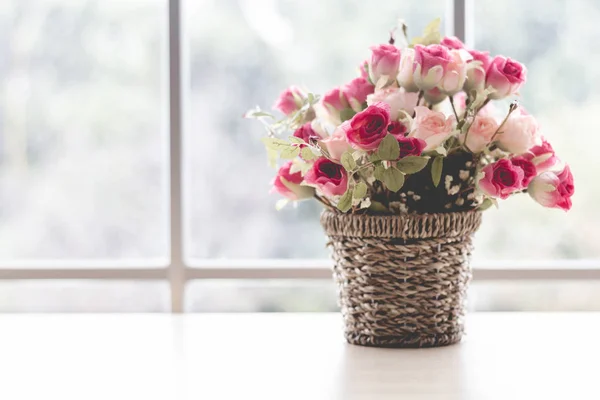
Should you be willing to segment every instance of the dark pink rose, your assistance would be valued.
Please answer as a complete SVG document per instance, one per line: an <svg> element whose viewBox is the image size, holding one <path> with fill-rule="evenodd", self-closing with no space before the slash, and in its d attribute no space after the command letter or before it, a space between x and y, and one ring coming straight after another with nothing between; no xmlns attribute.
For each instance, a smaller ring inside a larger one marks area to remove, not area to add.
<svg viewBox="0 0 600 400"><path fill-rule="evenodd" d="M292 161L287 161L279 170L273 182L273 188L270 192L276 192L292 200L298 200L313 197L314 193L314 189L312 187L301 185L303 178L300 172L290 173L290 169L293 165Z"/></svg>
<svg viewBox="0 0 600 400"><path fill-rule="evenodd" d="M369 66L369 71L372 82L376 84L382 76L387 76L389 80L395 80L397 75L400 61L400 50L393 45L387 44L381 44L383 45L372 46L371 48L372 54Z"/></svg>
<svg viewBox="0 0 600 400"><path fill-rule="evenodd" d="M526 80L527 71L525 66L514 60L503 56L496 56L490 64L486 72L486 85L495 89L495 92L489 95L490 98L495 99L500 99L517 93Z"/></svg>
<svg viewBox="0 0 600 400"><path fill-rule="evenodd" d="M541 141L542 141L541 145L537 145L528 150L523 156L524 157L532 162L536 167L539 173L547 171L555 166L560 163L560 161L551 145L546 139L542 137Z"/></svg>
<svg viewBox="0 0 600 400"><path fill-rule="evenodd" d="M388 133L387 128L389 124L389 119L390 106L386 103L378 102L366 108L364 111L358 113L351 119L349 124L343 126L347 139L351 146L357 149L368 150L373 150L377 149L380 143Z"/></svg>
<svg viewBox="0 0 600 400"><path fill-rule="evenodd" d="M310 143L311 138L312 139L318 140L322 138L321 135L314 130L310 122L307 122L299 128L293 133L293 136L304 140L304 142L309 143Z"/></svg>
<svg viewBox="0 0 600 400"><path fill-rule="evenodd" d="M342 92L346 100L353 110L357 112L362 110L362 106L366 101L368 95L374 93L374 86L365 78L360 77L354 79L347 84L342 87Z"/></svg>
<svg viewBox="0 0 600 400"><path fill-rule="evenodd" d="M528 187L528 192L534 200L545 207L554 208L559 208L568 212L572 205L571 198L574 193L574 181L573 176L568 165L565 165L564 170L558 173L547 171L542 173L531 181Z"/></svg>
<svg viewBox="0 0 600 400"><path fill-rule="evenodd" d="M427 143L424 140L412 137L395 137L398 141L400 149L400 154L399 159L409 156L420 156L425 148Z"/></svg>
<svg viewBox="0 0 600 400"><path fill-rule="evenodd" d="M325 158L319 158L314 163L311 169L306 172L304 179L307 184L313 185L324 194L330 197L343 194L346 192L348 184L348 177L346 171L341 165L329 160Z"/></svg>
<svg viewBox="0 0 600 400"><path fill-rule="evenodd" d="M446 36L441 40L440 45L447 47L449 49L456 49L454 50L464 49L465 47L464 43L461 40L454 36Z"/></svg>
<svg viewBox="0 0 600 400"><path fill-rule="evenodd" d="M400 121L391 121L388 126L387 129L388 133L392 135L397 138L404 137L408 134L409 129L408 129L407 125Z"/></svg>
<svg viewBox="0 0 600 400"><path fill-rule="evenodd" d="M469 53L473 58L466 63L468 64L478 62L477 66L472 65L467 68L467 79L464 86L465 90L468 92L472 90L477 90L482 89L485 85L486 73L491 63L491 59L488 51L469 50Z"/></svg>
<svg viewBox="0 0 600 400"><path fill-rule="evenodd" d="M289 115L300 109L302 105L303 100L306 98L306 94L302 90L295 86L290 86L289 88L282 92L277 100L273 106L274 109L278 110L284 114Z"/></svg>
<svg viewBox="0 0 600 400"><path fill-rule="evenodd" d="M517 157L514 157L510 160L513 165L518 167L522 169L524 174L523 179L521 182L521 188L526 188L534 177L537 175L537 171L536 167L532 162L521 156Z"/></svg>
<svg viewBox="0 0 600 400"><path fill-rule="evenodd" d="M445 75L448 64L454 60L449 50L443 45L428 45L430 46L415 45L414 49L415 53L414 55L413 72L414 83L422 90L429 90L435 87L441 82Z"/></svg>
<svg viewBox="0 0 600 400"><path fill-rule="evenodd" d="M341 88L334 88L325 94L322 101L325 106L328 110L337 110L338 112L343 109L349 107L345 97L340 89Z"/></svg>
<svg viewBox="0 0 600 400"><path fill-rule="evenodd" d="M479 187L483 192L492 197L499 197L504 200L514 192L520 189L524 176L523 170L519 167L514 165L507 159L502 159L494 163L488 165L482 169L484 175L478 182Z"/></svg>

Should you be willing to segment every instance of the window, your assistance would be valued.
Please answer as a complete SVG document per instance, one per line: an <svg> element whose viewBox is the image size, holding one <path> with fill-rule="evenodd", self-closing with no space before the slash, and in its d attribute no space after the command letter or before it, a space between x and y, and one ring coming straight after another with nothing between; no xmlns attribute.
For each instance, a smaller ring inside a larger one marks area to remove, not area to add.
<svg viewBox="0 0 600 400"><path fill-rule="evenodd" d="M524 90L524 105L536 115L562 155L570 161L579 183L570 216L538 209L528 198L514 199L502 205L501 213L488 211L476 242L474 309L599 309L596 283L579 284L579 279L600 278L599 257L594 229L600 216L594 205L600 193L594 179L594 135L587 132L600 99L595 95L596 73L589 52L600 32L593 17L600 9L592 0L562 1L498 4L492 0L379 1L376 8L364 1L270 0L88 0L77 2L62 0L7 0L0 7L0 54L0 169L0 311L221 311L334 310L336 303L316 204L308 203L276 213L268 183L272 176L259 141L261 127L240 117L253 104L267 105L286 86L296 81L319 93L352 78L371 43L384 42L398 15L406 19L413 34L435 17L442 16L445 30L483 48L517 58L529 66L529 80ZM530 299L562 298L575 291L579 295L554 305ZM573 115L568 124L559 116L567 111ZM560 97L549 91L558 84ZM515 283L497 283L503 279L519 280ZM528 289L542 295L527 297Z"/></svg>

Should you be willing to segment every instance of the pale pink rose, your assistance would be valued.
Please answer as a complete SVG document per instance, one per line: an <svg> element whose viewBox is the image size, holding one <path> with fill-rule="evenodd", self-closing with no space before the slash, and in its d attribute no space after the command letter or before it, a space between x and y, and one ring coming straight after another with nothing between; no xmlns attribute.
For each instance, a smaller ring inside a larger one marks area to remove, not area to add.
<svg viewBox="0 0 600 400"><path fill-rule="evenodd" d="M324 145L331 159L339 162L343 153L352 148L346 139L345 126L349 126L350 121L346 121L335 130L331 136L325 139L321 140L322 145Z"/></svg>
<svg viewBox="0 0 600 400"><path fill-rule="evenodd" d="M424 92L424 98L427 102L432 104L434 105L439 103L445 100L448 96L444 93L437 87L428 90Z"/></svg>
<svg viewBox="0 0 600 400"><path fill-rule="evenodd" d="M277 100L272 108L278 110L287 116L295 112L301 108L303 100L306 98L306 94L302 90L295 86L290 86L289 88L282 92Z"/></svg>
<svg viewBox="0 0 600 400"><path fill-rule="evenodd" d="M526 81L526 77L527 71L525 66L514 60L503 56L496 56L491 62L486 72L486 85L491 87L496 91L488 96L492 99L500 99L517 93L520 88Z"/></svg>
<svg viewBox="0 0 600 400"><path fill-rule="evenodd" d="M402 110L411 115L413 114L414 108L417 104L419 94L406 92L403 88L387 88L376 92L367 96L367 105L371 105L378 102L384 102L390 106L390 120L397 120L400 116L400 111Z"/></svg>
<svg viewBox="0 0 600 400"><path fill-rule="evenodd" d="M369 66L369 72L371 80L376 85L381 77L386 76L388 81L395 80L398 71L401 55L399 49L393 45L387 44L381 44L383 45L372 46L371 49L372 53Z"/></svg>
<svg viewBox="0 0 600 400"><path fill-rule="evenodd" d="M464 49L465 47L464 43L459 39L455 36L446 36L441 40L440 45L447 47L449 49L456 49L454 50Z"/></svg>
<svg viewBox="0 0 600 400"><path fill-rule="evenodd" d="M413 130L409 136L418 138L424 140L427 145L424 150L425 151L433 150L441 145L452 133L454 122L455 122L454 117L446 117L443 113L430 110L426 107L422 106L417 106L415 109L416 115L413 121Z"/></svg>
<svg viewBox="0 0 600 400"><path fill-rule="evenodd" d="M486 194L492 197L505 199L513 193L522 188L521 184L524 177L524 171L519 167L514 165L507 159L501 159L496 162L488 165L482 169L482 176L478 182L478 187Z"/></svg>
<svg viewBox="0 0 600 400"><path fill-rule="evenodd" d="M335 121L340 121L340 114L341 110L349 107L348 101L346 99L340 88L334 88L328 92L323 96L322 103L325 109L328 113L331 119Z"/></svg>
<svg viewBox="0 0 600 400"><path fill-rule="evenodd" d="M486 72L490 66L491 60L489 52L485 51L483 52L475 50L469 50L469 53L473 59L467 61L467 78L464 87L465 91L469 92L472 90L482 90L485 86Z"/></svg>
<svg viewBox="0 0 600 400"><path fill-rule="evenodd" d="M389 115L390 109L389 105L382 102L368 106L365 110L354 115L347 125L346 123L340 125L345 132L347 140L353 148L370 151L376 150L383 139L388 133L387 129L390 119Z"/></svg>
<svg viewBox="0 0 600 400"><path fill-rule="evenodd" d="M432 44L427 46L415 45L414 49L415 51L413 69L413 76L415 84L422 90L428 90L437 86L441 83L449 63L453 61L450 51L444 46Z"/></svg>
<svg viewBox="0 0 600 400"><path fill-rule="evenodd" d="M464 85L467 77L467 62L471 57L465 50L450 50L451 61L446 66L442 80L438 85L442 93L449 95L453 95L463 90Z"/></svg>
<svg viewBox="0 0 600 400"><path fill-rule="evenodd" d="M347 173L341 165L325 158L319 158L314 163L312 167L306 173L304 179L307 184L312 185L318 189L324 194L331 197L344 194L346 192L348 185L348 178Z"/></svg>
<svg viewBox="0 0 600 400"><path fill-rule="evenodd" d="M473 152L481 152L489 145L492 137L498 128L498 124L494 118L490 116L480 115L478 114L469 129L469 133L466 136L466 146ZM459 137L461 143L464 143L465 135L461 134Z"/></svg>
<svg viewBox="0 0 600 400"><path fill-rule="evenodd" d="M541 139L541 144L533 147L528 150L523 156L534 164L539 172L544 172L549 170L560 164L560 159L556 155L554 150L549 142L543 137Z"/></svg>
<svg viewBox="0 0 600 400"><path fill-rule="evenodd" d="M299 200L313 197L314 193L314 188L302 185L303 178L300 172L290 173L290 169L293 165L292 161L288 161L279 169L277 174L272 183L273 185L271 192L276 192L292 200Z"/></svg>
<svg viewBox="0 0 600 400"><path fill-rule="evenodd" d="M403 49L400 61L399 70L397 78L399 84L408 92L419 92L419 87L415 83L413 75L414 75L414 66L413 68L415 51L411 48Z"/></svg>
<svg viewBox="0 0 600 400"><path fill-rule="evenodd" d="M520 155L525 153L533 147L541 143L541 135L539 131L539 126L534 117L519 109L511 114L499 133L496 138L499 147L503 150L516 155Z"/></svg>
<svg viewBox="0 0 600 400"><path fill-rule="evenodd" d="M574 193L574 181L573 176L568 165L566 165L563 170L559 173L548 171L542 173L533 179L529 185L527 191L534 200L545 207L554 208L559 208L568 211L572 205L571 198Z"/></svg>
<svg viewBox="0 0 600 400"><path fill-rule="evenodd" d="M360 77L354 79L347 84L342 87L342 92L346 100L353 110L357 112L361 111L363 103L365 103L368 95L374 92L374 87L367 79Z"/></svg>

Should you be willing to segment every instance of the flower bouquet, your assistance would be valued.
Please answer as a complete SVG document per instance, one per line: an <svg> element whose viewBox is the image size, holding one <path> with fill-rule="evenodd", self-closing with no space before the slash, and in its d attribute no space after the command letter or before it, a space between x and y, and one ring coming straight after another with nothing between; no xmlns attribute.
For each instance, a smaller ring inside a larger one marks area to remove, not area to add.
<svg viewBox="0 0 600 400"><path fill-rule="evenodd" d="M245 115L264 122L268 135L263 139L271 165L283 160L273 182L273 190L284 197L277 205L313 198L325 205L321 220L333 251L334 273L345 323L345 336L350 343L375 346L420 347L446 345L459 341L463 332L464 298L471 274L469 264L472 236L480 224L482 211L515 194L527 193L542 206L569 210L574 189L572 174L542 135L537 121L514 100L526 80L526 68L518 62L503 56L468 48L456 37L441 37L437 20L429 25L422 36L408 41L405 25L399 38L392 32L389 43L371 47L371 56L359 66L359 76L343 86L332 89L321 97L296 87L285 90L273 106L285 116L280 119L256 107Z"/></svg>

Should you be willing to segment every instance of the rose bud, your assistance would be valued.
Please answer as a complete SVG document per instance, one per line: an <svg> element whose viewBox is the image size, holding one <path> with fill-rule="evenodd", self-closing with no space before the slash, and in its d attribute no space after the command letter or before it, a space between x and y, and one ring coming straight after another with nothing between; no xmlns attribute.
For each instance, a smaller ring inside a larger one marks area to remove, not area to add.
<svg viewBox="0 0 600 400"><path fill-rule="evenodd" d="M380 102L367 107L364 111L358 113L350 120L348 124L343 124L342 128L345 132L347 140L351 146L357 149L368 150L376 150L383 139L388 133L387 129L390 119L389 115L390 105Z"/></svg>
<svg viewBox="0 0 600 400"><path fill-rule="evenodd" d="M337 128L335 130L331 136L320 141L320 143L325 146L325 148L328 153L330 158L334 160L339 162L343 153L349 150L351 147L347 140L346 135L344 128L350 124L350 121L347 121Z"/></svg>
<svg viewBox="0 0 600 400"><path fill-rule="evenodd" d="M465 50L450 50L451 61L446 66L443 77L438 86L442 93L446 94L451 96L463 90L464 85L467 77L467 62L471 57Z"/></svg>
<svg viewBox="0 0 600 400"><path fill-rule="evenodd" d="M284 114L289 115L299 110L302 106L303 102L307 96L302 90L295 86L290 86L289 88L282 92L277 100L273 106L274 109L278 110Z"/></svg>
<svg viewBox="0 0 600 400"><path fill-rule="evenodd" d="M546 140L543 136L541 139L541 144L531 147L527 152L523 154L523 157L531 161L535 165L537 170L539 173L547 171L551 169L560 163L560 159L556 155L550 143L546 141Z"/></svg>
<svg viewBox="0 0 600 400"><path fill-rule="evenodd" d="M440 84L443 78L448 64L452 61L452 57L448 49L442 45L428 45L430 46L415 45L414 49L415 51L413 69L413 75L414 81L418 88L425 91L433 88Z"/></svg>
<svg viewBox="0 0 600 400"><path fill-rule="evenodd" d="M398 141L400 149L400 154L399 159L409 156L420 156L424 150L427 144L424 140L418 138L412 137L401 137L395 136Z"/></svg>
<svg viewBox="0 0 600 400"><path fill-rule="evenodd" d="M374 86L365 79L361 77L354 79L347 84L342 87L342 91L343 95L351 107L354 111L359 112L363 109L363 105L366 101L368 95L374 92Z"/></svg>
<svg viewBox="0 0 600 400"><path fill-rule="evenodd" d="M340 88L335 88L328 92L323 96L322 103L324 107L328 113L330 118L334 121L340 121L340 112L344 109L349 107L348 101L346 99Z"/></svg>
<svg viewBox="0 0 600 400"><path fill-rule="evenodd" d="M346 192L348 184L348 177L346 171L341 165L329 160L325 158L319 158L314 163L312 167L306 173L304 179L306 183L314 186L325 195L331 197L344 194Z"/></svg>
<svg viewBox="0 0 600 400"><path fill-rule="evenodd" d="M478 188L491 197L498 197L505 200L508 197L514 192L520 189L524 177L524 173L522 169L514 165L508 159L501 159L496 162L488 165L481 170L483 176L478 180Z"/></svg>
<svg viewBox="0 0 600 400"><path fill-rule="evenodd" d="M409 136L424 140L427 144L424 151L427 151L435 149L441 145L451 134L455 120L453 116L446 117L443 113L430 110L426 107L422 106L418 106L414 108L416 113L413 123L413 130Z"/></svg>
<svg viewBox="0 0 600 400"><path fill-rule="evenodd" d="M428 90L424 92L424 99L429 103L434 105L440 103L445 100L448 96L439 89L438 87L434 87L434 88Z"/></svg>
<svg viewBox="0 0 600 400"><path fill-rule="evenodd" d="M499 147L503 150L516 155L520 155L526 152L533 147L541 143L541 137L538 124L534 117L519 109L511 114L496 137Z"/></svg>
<svg viewBox="0 0 600 400"><path fill-rule="evenodd" d="M446 36L441 40L440 45L452 50L453 49L455 50L464 49L465 47L464 43L459 39L455 36Z"/></svg>
<svg viewBox="0 0 600 400"><path fill-rule="evenodd" d="M307 186L301 185L303 178L300 172L290 173L290 169L293 165L292 161L287 161L279 170L272 183L273 185L271 192L276 192L291 200L299 200L313 197L314 193L314 188Z"/></svg>
<svg viewBox="0 0 600 400"><path fill-rule="evenodd" d="M390 121L390 122L387 128L387 132L398 139L398 138L402 138L406 136L407 135L409 131L408 127L404 122L400 121Z"/></svg>
<svg viewBox="0 0 600 400"><path fill-rule="evenodd" d="M489 144L494 134L498 128L498 124L494 118L490 116L481 115L477 115L474 120L469 129L468 135L466 135L466 147L473 152L482 152ZM465 139L465 134L461 134L459 137L461 143L464 143Z"/></svg>
<svg viewBox="0 0 600 400"><path fill-rule="evenodd" d="M371 47L372 54L369 66L369 72L371 80L376 86L380 78L385 77L387 78L386 83L395 80L397 75L401 56L399 49L393 45L387 44L380 45Z"/></svg>
<svg viewBox="0 0 600 400"><path fill-rule="evenodd" d="M464 85L464 91L469 92L472 90L480 90L485 87L486 73L491 63L491 59L488 51L482 52L475 50L469 50L469 53L473 59L467 61L467 78Z"/></svg>
<svg viewBox="0 0 600 400"><path fill-rule="evenodd" d="M321 134L314 130L311 122L307 122L299 128L294 131L293 136L302 139L306 143L310 143L311 139L317 140L322 138Z"/></svg>
<svg viewBox="0 0 600 400"><path fill-rule="evenodd" d="M500 99L517 93L526 80L526 75L527 71L525 66L514 60L501 56L496 56L491 62L486 72L486 85L491 87L496 91L489 95L489 98L494 99Z"/></svg>
<svg viewBox="0 0 600 400"><path fill-rule="evenodd" d="M364 61L359 65L359 69L360 77L361 77L367 80L369 79L369 74L367 70L368 63L368 59Z"/></svg>
<svg viewBox="0 0 600 400"><path fill-rule="evenodd" d="M400 116L400 110L404 110L407 114L412 115L417 104L418 98L418 94L406 92L403 88L387 88L376 92L367 96L367 105L371 105L380 102L384 102L390 106L390 120L397 120Z"/></svg>
<svg viewBox="0 0 600 400"><path fill-rule="evenodd" d="M574 183L573 176L568 165L565 165L564 169L559 173L548 171L542 173L532 180L528 187L528 192L533 199L544 207L555 208L559 208L567 211L572 207L571 198L574 193Z"/></svg>
<svg viewBox="0 0 600 400"><path fill-rule="evenodd" d="M411 48L403 49L400 61L399 70L397 78L399 84L403 88L408 92L418 92L419 90L418 86L415 83L413 75L414 67L413 68L415 51Z"/></svg>
<svg viewBox="0 0 600 400"><path fill-rule="evenodd" d="M519 157L514 157L510 160L513 165L518 167L522 169L524 173L523 179L521 183L521 188L526 188L534 177L537 175L538 171L533 163L522 156L517 156Z"/></svg>

